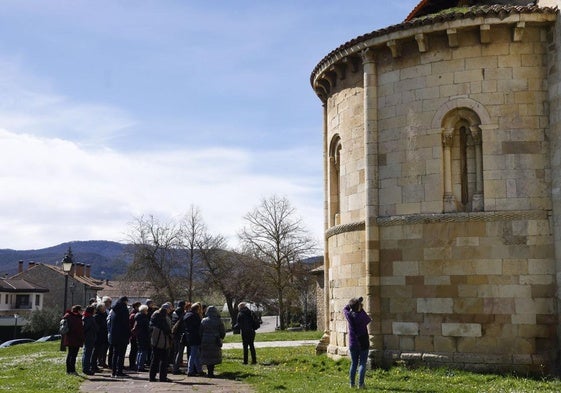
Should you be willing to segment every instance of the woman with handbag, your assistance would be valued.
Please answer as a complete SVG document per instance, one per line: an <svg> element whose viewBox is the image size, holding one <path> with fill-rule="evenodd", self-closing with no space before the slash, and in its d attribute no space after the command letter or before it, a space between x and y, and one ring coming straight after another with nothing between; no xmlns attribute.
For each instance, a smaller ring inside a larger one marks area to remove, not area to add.
<svg viewBox="0 0 561 393"><path fill-rule="evenodd" d="M202 320L200 328L201 340L201 364L206 365L208 370L208 377L210 378L214 377L214 367L222 362L222 341L224 338L226 333L224 324L221 319L218 310L213 306L209 306L206 311L206 317Z"/></svg>
<svg viewBox="0 0 561 393"><path fill-rule="evenodd" d="M174 382L167 377L169 351L172 346L171 323L171 319L170 315L173 310L171 303L167 302L161 306L161 308L153 313L150 319L150 326L152 329L151 335L152 357L149 374L149 379L152 383L156 381L156 374L159 374L159 382Z"/></svg>

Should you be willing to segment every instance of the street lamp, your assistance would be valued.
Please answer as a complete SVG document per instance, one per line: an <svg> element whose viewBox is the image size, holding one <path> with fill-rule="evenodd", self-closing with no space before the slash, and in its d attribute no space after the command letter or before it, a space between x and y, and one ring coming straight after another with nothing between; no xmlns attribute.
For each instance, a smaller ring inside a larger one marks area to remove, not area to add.
<svg viewBox="0 0 561 393"><path fill-rule="evenodd" d="M63 309L63 316L65 315L67 308L67 303L68 281L68 275L72 268L73 263L70 250L69 249L69 253L66 254L62 261L62 269L65 274L65 281ZM64 343L64 339L62 336L61 339L60 350L63 351L65 350Z"/></svg>
<svg viewBox="0 0 561 393"><path fill-rule="evenodd" d="M307 271L306 274L303 278L304 284L305 285L304 292L304 330L308 331L308 319L307 321L308 315L308 280Z"/></svg>
<svg viewBox="0 0 561 393"><path fill-rule="evenodd" d="M14 315L14 339L18 338L17 337L17 322L18 314L14 314L13 317Z"/></svg>

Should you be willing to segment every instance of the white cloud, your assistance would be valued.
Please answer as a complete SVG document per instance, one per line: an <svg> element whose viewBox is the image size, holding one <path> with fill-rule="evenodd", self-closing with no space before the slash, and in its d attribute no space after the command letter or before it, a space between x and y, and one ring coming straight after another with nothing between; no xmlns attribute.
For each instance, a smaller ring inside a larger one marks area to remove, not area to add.
<svg viewBox="0 0 561 393"><path fill-rule="evenodd" d="M288 170L283 175L257 175L250 170L255 164L250 153L244 150L212 148L199 150L179 149L172 151L154 151L138 153L121 153L107 149L90 150L65 140L18 134L3 130L0 134L0 188L6 192L0 193L0 214L4 225L0 226L0 247L22 249L50 246L64 241L100 239L123 241L132 217L151 213L162 218L181 217L192 203L200 208L211 231L233 238L243 224L242 216L259 203L260 198L274 194L287 195L315 236L320 237L322 208L321 203L317 203L319 179L297 175L296 171ZM286 151L284 164L288 169L294 156Z"/></svg>

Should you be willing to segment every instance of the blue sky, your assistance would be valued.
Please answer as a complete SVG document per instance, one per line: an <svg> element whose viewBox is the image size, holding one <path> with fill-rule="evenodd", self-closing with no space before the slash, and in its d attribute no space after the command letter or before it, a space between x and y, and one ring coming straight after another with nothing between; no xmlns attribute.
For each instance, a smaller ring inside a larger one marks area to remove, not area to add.
<svg viewBox="0 0 561 393"><path fill-rule="evenodd" d="M73 240L125 240L134 217L152 214L164 221L182 217L192 204L199 207L210 231L222 234L235 243L235 235L244 224L243 216L264 198L275 194L288 197L314 238L321 239L323 228L322 106L309 84L310 72L327 53L354 37L403 21L418 1L277 1L53 1L3 0L0 12L0 215L0 248L26 249L46 247Z"/></svg>

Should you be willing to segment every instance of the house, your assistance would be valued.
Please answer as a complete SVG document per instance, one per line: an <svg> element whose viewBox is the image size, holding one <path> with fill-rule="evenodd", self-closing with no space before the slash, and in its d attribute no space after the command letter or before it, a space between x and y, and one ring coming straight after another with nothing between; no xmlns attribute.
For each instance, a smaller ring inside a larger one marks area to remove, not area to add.
<svg viewBox="0 0 561 393"><path fill-rule="evenodd" d="M87 305L90 298L96 298L97 292L103 289L103 281L95 279L90 276L91 267L82 263L74 263L67 276L61 266L39 263L29 262L27 269L24 268L24 262L19 260L18 267L18 273L10 278L13 280L22 279L35 285L48 288L48 292L44 293L43 307L53 308L63 313L65 285L66 277L68 277L66 303L68 308L75 304Z"/></svg>
<svg viewBox="0 0 561 393"><path fill-rule="evenodd" d="M0 280L0 330L5 337L4 331L7 326L17 329L17 325L21 326L26 324L30 313L36 310L41 310L43 306L44 295L49 291L47 288L34 284L24 279L15 279L5 278Z"/></svg>

